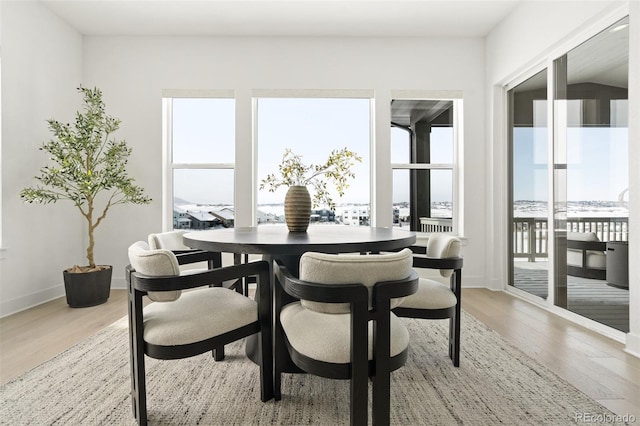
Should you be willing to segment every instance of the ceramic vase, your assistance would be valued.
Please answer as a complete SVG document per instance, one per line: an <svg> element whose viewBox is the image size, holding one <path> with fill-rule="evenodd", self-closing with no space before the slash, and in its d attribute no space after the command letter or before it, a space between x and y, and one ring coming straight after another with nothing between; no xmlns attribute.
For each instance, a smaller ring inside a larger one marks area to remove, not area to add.
<svg viewBox="0 0 640 426"><path fill-rule="evenodd" d="M285 198L285 221L290 232L306 232L309 224L311 212L311 198L308 190L306 186L290 186Z"/></svg>

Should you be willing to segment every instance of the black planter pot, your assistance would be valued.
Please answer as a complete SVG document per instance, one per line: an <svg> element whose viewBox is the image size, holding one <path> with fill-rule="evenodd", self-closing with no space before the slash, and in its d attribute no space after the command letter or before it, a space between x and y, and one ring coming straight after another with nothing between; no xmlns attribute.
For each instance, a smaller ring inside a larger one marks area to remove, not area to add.
<svg viewBox="0 0 640 426"><path fill-rule="evenodd" d="M109 298L112 273L112 267L109 266L101 270L83 273L70 273L65 270L63 273L67 303L71 307L75 308L95 306L106 302Z"/></svg>

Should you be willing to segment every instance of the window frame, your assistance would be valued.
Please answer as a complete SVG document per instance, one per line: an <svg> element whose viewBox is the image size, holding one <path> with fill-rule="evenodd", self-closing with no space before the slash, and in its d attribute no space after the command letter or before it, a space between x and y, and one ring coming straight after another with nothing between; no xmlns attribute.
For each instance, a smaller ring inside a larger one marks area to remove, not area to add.
<svg viewBox="0 0 640 426"><path fill-rule="evenodd" d="M254 189L256 193L253 204L254 209L253 220L253 226L258 226L257 209L258 211L258 199L257 192L260 185L260 180L265 176L258 176L259 150L258 146L259 142L258 137L258 104L260 99L302 99L311 100L316 99L320 100L325 99L355 99L368 100L369 106L369 142L367 148L368 152L369 164L368 176L369 182L369 200L368 204L369 216L369 223L372 224L374 207L373 209L374 191L373 157L375 148L375 136L373 131L375 116L374 93L368 90L255 90L252 96L252 116L253 152L255 153L254 170Z"/></svg>
<svg viewBox="0 0 640 426"><path fill-rule="evenodd" d="M234 203L236 227L257 226L257 195L259 184L257 157L256 116L257 98L367 98L370 103L370 141L369 154L370 222L371 226L386 227L393 226L393 213L390 207L393 203L392 184L394 169L452 169L452 216L453 234L463 236L464 189L461 184L464 178L463 152L464 138L463 91L395 90L381 92L368 89L264 89L242 90L179 90L169 89L162 92L163 136L162 160L163 164L162 230L173 230L173 169L180 168L234 169ZM176 163L172 164L172 113L171 102L172 98L233 98L235 102L235 163ZM454 105L453 118L454 141L453 164L432 163L428 164L391 163L390 148L391 132L389 107L391 99L420 99L452 101ZM415 231L419 239L429 234Z"/></svg>
<svg viewBox="0 0 640 426"><path fill-rule="evenodd" d="M195 98L206 99L233 99L235 104L235 93L231 90L165 90L162 94L163 126L163 138L162 160L163 164L162 177L163 184L162 211L162 227L164 231L173 230L174 190L173 182L174 170L202 169L207 170L233 170L235 175L236 163L197 163L193 162L179 163L173 163L173 99L191 99ZM235 179L234 181L234 201L235 199Z"/></svg>
<svg viewBox="0 0 640 426"><path fill-rule="evenodd" d="M452 112L453 122L452 126L453 130L453 163L390 163L392 174L396 170L451 170L452 174L452 229L451 233L455 235L463 235L462 226L462 221L460 215L462 211L463 189L460 184L462 171L462 137L463 133L462 128L463 100L461 95L455 96L430 96L428 93L420 96L392 96L391 100L412 100L435 101L451 101L453 110ZM428 234L430 233L416 230L416 234ZM393 126L389 125L389 132Z"/></svg>

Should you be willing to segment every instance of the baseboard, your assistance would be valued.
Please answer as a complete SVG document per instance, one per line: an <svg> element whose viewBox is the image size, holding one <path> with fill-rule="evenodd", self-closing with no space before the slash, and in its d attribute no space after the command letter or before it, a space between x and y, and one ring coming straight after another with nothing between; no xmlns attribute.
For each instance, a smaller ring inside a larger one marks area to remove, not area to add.
<svg viewBox="0 0 640 426"><path fill-rule="evenodd" d="M113 278L112 276L112 280L111 287L113 289L122 289L126 290L127 288L126 278Z"/></svg>
<svg viewBox="0 0 640 426"><path fill-rule="evenodd" d="M634 333L627 333L626 337L626 341L625 352L630 354L636 357L640 358L640 334Z"/></svg>
<svg viewBox="0 0 640 426"><path fill-rule="evenodd" d="M53 300L65 296L64 284L60 284L55 286L10 300L4 300L0 302L0 318L2 318L17 313Z"/></svg>
<svg viewBox="0 0 640 426"><path fill-rule="evenodd" d="M489 287L490 282L488 282L486 278L478 276L471 276L465 275L464 268L462 270L462 288L486 288L492 290L496 287Z"/></svg>
<svg viewBox="0 0 640 426"><path fill-rule="evenodd" d="M26 310L53 300L65 296L64 283L45 290L39 291L10 300L2 300L0 303L0 318L4 317ZM122 278L112 278L111 289L126 290L127 288L126 280L123 276Z"/></svg>

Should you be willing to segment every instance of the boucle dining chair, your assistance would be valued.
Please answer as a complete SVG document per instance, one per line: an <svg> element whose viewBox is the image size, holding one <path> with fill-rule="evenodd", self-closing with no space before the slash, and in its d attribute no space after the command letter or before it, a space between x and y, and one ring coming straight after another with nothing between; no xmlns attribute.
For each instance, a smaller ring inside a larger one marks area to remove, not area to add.
<svg viewBox="0 0 640 426"><path fill-rule="evenodd" d="M375 423L388 424L390 416L390 372L402 367L406 362L409 337L406 327L390 310L400 303L400 298L416 292L418 277L412 266L412 251L406 249L397 253L361 256L357 254L338 255L309 252L303 254L299 263L300 279L293 277L282 263L276 260L275 271L276 328L274 335L275 357L274 398L281 399L281 376L288 356L295 365L305 372L323 377L338 379L350 379L350 414L351 424L366 425L368 417L368 377L373 381L373 399L372 416ZM302 300L291 302L291 296Z"/></svg>
<svg viewBox="0 0 640 426"><path fill-rule="evenodd" d="M182 230L174 230L158 233L153 233L148 235L148 244L151 250L160 249L167 249L172 251L176 254L187 252L193 252L194 250L184 244L183 237L186 231ZM210 262L200 262L192 264L181 265L181 270L206 269L222 267L221 253L212 254Z"/></svg>
<svg viewBox="0 0 640 426"><path fill-rule="evenodd" d="M148 238L148 242L150 249L166 249L170 250L175 254L191 253L197 251L185 245L183 241L183 237L186 232L185 230L173 230L169 231L149 234ZM197 262L180 265L181 273L190 273L222 267L222 253L218 252L210 252L208 261L204 262ZM246 279L242 278L240 279L230 280L223 282L209 283L209 285L234 289L238 292L242 292L243 287L243 283ZM214 357L216 361L220 361L224 359L225 355L224 347L219 347L214 352Z"/></svg>
<svg viewBox="0 0 640 426"><path fill-rule="evenodd" d="M151 249L160 249L162 248L171 250L175 253L195 250L184 244L183 237L186 232L185 230L173 230L169 231L149 234L148 239L148 243ZM248 284L255 283L255 279L249 277L238 280L232 280L222 283L222 286L235 289L238 292L242 293L246 296L249 296ZM200 263L192 265L186 265L180 269L184 270L214 268L222 266L222 253L216 252L212 257L208 265ZM234 264L247 263L249 260L246 254L233 253Z"/></svg>
<svg viewBox="0 0 640 426"><path fill-rule="evenodd" d="M460 256L461 248L461 242L459 238L450 235L434 233L429 238L426 250L414 255L413 264L414 268L440 269L440 275L445 278L449 278L449 286L434 280L421 277L419 281L419 287L417 292L407 297L393 311L397 316L402 317L429 319L449 319L449 355L455 367L459 367L460 355L460 331L462 272L463 260ZM419 247L414 247L414 251L419 251Z"/></svg>
<svg viewBox="0 0 640 426"><path fill-rule="evenodd" d="M145 369L145 356L163 360L186 358L210 351L259 332L261 400L266 401L273 397L272 336L270 297L270 269L268 261L260 261L185 274L181 274L179 265L206 260L210 253L198 251L176 255L172 251L164 249L151 250L146 242L139 241L130 246L128 252L130 263L126 271L129 293L129 321L133 414L141 426L147 424ZM227 288L207 286L211 282L218 282L240 278L247 276L257 276L257 296L255 301ZM154 301L143 308L144 295Z"/></svg>

